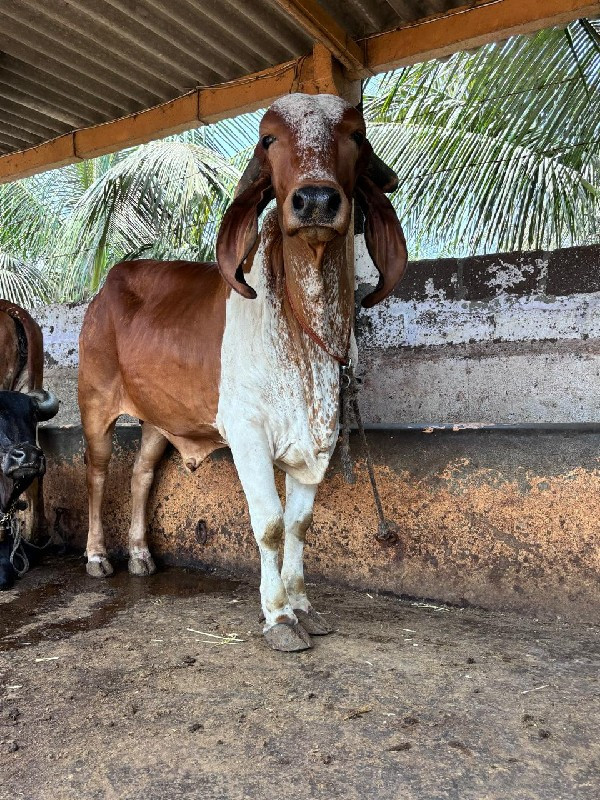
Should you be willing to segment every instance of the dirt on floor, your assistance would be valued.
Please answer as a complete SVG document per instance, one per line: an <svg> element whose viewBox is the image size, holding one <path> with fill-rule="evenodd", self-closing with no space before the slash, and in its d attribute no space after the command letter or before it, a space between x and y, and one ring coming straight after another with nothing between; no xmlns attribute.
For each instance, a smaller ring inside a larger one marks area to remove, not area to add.
<svg viewBox="0 0 600 800"><path fill-rule="evenodd" d="M343 799L378 800L498 799L515 800L596 800L600 791L600 645L597 628L414 602L323 586L311 586L313 604L336 626L335 634L314 640L315 649L298 654L274 653L262 642L257 585L193 571L166 569L149 579L132 578L123 570L104 582L86 577L81 559L48 559L0 597L0 798L14 800L217 800Z"/></svg>

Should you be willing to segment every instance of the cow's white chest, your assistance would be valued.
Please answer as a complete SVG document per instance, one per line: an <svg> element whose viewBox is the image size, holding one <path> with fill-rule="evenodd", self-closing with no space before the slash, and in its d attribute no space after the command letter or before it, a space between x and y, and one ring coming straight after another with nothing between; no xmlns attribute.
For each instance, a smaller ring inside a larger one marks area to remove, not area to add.
<svg viewBox="0 0 600 800"><path fill-rule="evenodd" d="M261 244L247 281L257 290L257 299L247 300L233 292L227 302L226 322L221 355L221 375L217 423L221 436L233 447L236 441L247 442L251 436L266 436L272 460L302 483L320 483L336 443L339 405L339 364L310 341L309 355L301 370L286 321L267 284L266 272L263 265L263 248Z"/></svg>

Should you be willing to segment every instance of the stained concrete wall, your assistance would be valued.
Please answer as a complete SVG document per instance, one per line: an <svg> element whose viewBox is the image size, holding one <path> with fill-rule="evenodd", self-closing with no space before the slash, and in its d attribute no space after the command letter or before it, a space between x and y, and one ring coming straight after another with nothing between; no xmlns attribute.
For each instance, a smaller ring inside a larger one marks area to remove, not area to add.
<svg viewBox="0 0 600 800"><path fill-rule="evenodd" d="M597 533L600 516L600 433L592 432L486 430L425 432L405 431L369 431L378 484L387 518L395 523L399 538L392 546L376 542L377 522L369 482L357 437L351 443L359 460L356 485L344 483L337 454L317 495L313 524L307 535L306 564L308 579L460 604L469 603L496 610L512 610L541 617L586 621L597 619L600 612L600 550ZM149 541L152 552L164 562L188 566L227 567L237 574L258 574L259 561L244 498L229 451L217 451L191 476L175 452L160 464L149 504ZM76 429L42 431L42 443L50 460L44 493L52 529L71 546L83 550L88 521L81 430ZM130 511L128 484L140 429L123 426L118 431L116 451L107 483L104 520L110 554L125 553ZM278 473L278 487L283 494L283 475Z"/></svg>
<svg viewBox="0 0 600 800"><path fill-rule="evenodd" d="M466 259L451 259L410 263L406 277L387 301L359 315L357 331L364 379L363 406L370 422L426 425L447 423L518 424L588 423L599 420L600 385L600 247L579 247L552 252L514 253ZM374 269L363 248L359 248L357 275L359 283L373 284ZM360 285L360 295L366 294L367 286Z"/></svg>
<svg viewBox="0 0 600 800"><path fill-rule="evenodd" d="M313 528L308 538L307 563L309 576L376 590L548 616L585 620L600 613L600 552L597 529L600 512L600 434L594 428L600 391L598 351L600 339L600 248L575 248L554 253L517 254L411 264L406 279L385 303L358 316L357 331L363 379L361 403L365 419L376 426L417 425L426 430L371 431L369 436L386 514L399 527L399 544L384 547L375 540L376 520L365 469L360 454L357 485L345 486L336 457L318 494ZM227 451L212 455L192 477L173 452L161 465L151 499L150 538L152 550L169 563L226 566L238 572L257 572L258 560L241 488ZM50 461L45 490L50 527L71 545L83 548L87 524L82 439L75 399L77 340L84 307L52 307L35 312L45 331L47 382L64 401L59 418L40 435ZM119 427L104 516L111 551L124 549L129 515L129 476L140 427L128 425ZM357 280L359 297L374 283L374 272L359 241ZM583 430L479 430L480 425L579 425ZM439 432L434 426L448 423L477 430Z"/></svg>
<svg viewBox="0 0 600 800"><path fill-rule="evenodd" d="M363 378L362 404L365 422L384 425L495 424L549 424L599 422L600 382L600 247L580 247L547 253L504 254L460 260L451 259L410 263L406 277L389 299L369 311L361 310L357 318L357 334L360 356L359 370ZM34 310L45 336L47 383L62 398L61 412L54 424L79 424L76 402L77 339L86 307L51 306ZM357 237L357 295L363 296L376 281L376 272L366 252L363 237Z"/></svg>

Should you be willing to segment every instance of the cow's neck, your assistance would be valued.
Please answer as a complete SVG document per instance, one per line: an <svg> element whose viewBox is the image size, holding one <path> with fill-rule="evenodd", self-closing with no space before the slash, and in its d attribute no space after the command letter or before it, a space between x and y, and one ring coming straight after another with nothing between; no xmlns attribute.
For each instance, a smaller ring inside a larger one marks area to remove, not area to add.
<svg viewBox="0 0 600 800"><path fill-rule="evenodd" d="M353 316L353 291L346 253L346 242L340 237L327 244L321 253L315 253L311 247L299 238L283 237L281 248L283 257L283 293L285 313L290 326L296 325L315 343L330 356L340 363L346 363L347 359Z"/></svg>
<svg viewBox="0 0 600 800"><path fill-rule="evenodd" d="M291 239L283 236L276 219L272 218L263 227L264 267L275 314L282 342L300 373L312 433L318 450L325 450L334 441L337 429L339 402L339 365L347 360L354 313L353 276L348 264L346 242L340 237L327 244L320 262L316 260L308 244L296 238Z"/></svg>

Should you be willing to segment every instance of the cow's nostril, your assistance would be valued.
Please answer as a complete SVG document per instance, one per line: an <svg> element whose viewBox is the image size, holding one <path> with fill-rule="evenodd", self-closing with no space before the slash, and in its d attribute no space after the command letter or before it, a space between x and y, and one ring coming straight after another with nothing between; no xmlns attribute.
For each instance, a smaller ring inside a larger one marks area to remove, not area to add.
<svg viewBox="0 0 600 800"><path fill-rule="evenodd" d="M330 196L328 200L327 205L328 210L334 214L337 214L341 204L341 198L340 193L336 192Z"/></svg>
<svg viewBox="0 0 600 800"><path fill-rule="evenodd" d="M304 199L299 192L295 192L292 198L292 204L294 209L298 211L303 209L305 204Z"/></svg>
<svg viewBox="0 0 600 800"><path fill-rule="evenodd" d="M2 468L5 475L9 475L22 472L43 474L45 467L45 461L42 451L34 445L25 444L12 448L7 452L2 464Z"/></svg>
<svg viewBox="0 0 600 800"><path fill-rule="evenodd" d="M20 448L15 448L10 451L11 460L16 464L19 465L23 463L26 459L26 454L24 450Z"/></svg>
<svg viewBox="0 0 600 800"><path fill-rule="evenodd" d="M298 188L292 195L291 204L297 219L306 224L331 224L337 215L342 205L342 195L335 187L320 185L306 185Z"/></svg>

